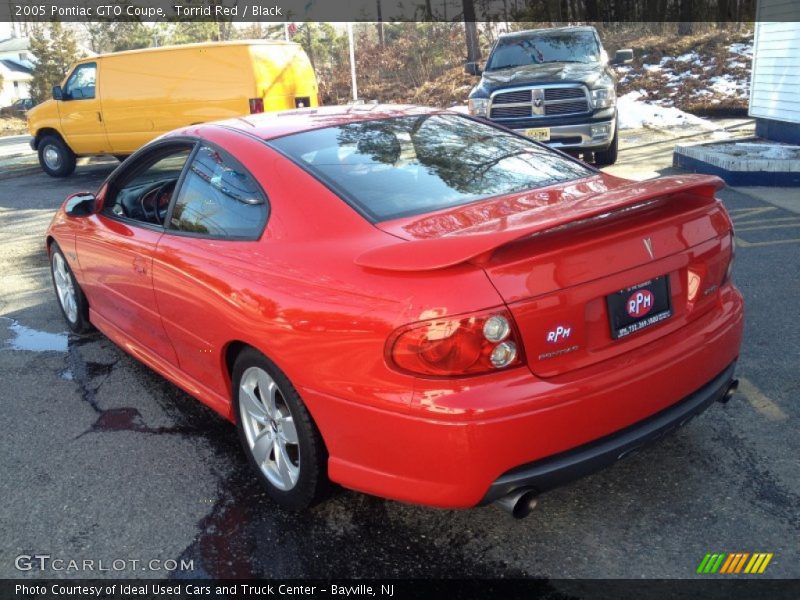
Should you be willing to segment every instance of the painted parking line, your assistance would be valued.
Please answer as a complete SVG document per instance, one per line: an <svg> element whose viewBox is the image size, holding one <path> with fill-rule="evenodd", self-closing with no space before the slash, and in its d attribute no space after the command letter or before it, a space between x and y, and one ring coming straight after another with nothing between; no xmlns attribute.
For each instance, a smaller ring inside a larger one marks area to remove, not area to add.
<svg viewBox="0 0 800 600"><path fill-rule="evenodd" d="M739 377L739 385L738 390L755 410L768 419L775 421L783 421L788 420L787 414L773 401L761 392L754 384L744 377Z"/></svg>
<svg viewBox="0 0 800 600"><path fill-rule="evenodd" d="M791 238L778 240L774 240L758 242L748 242L740 238L736 238L736 246L742 248L749 248L774 245L800 243L800 238Z"/></svg>
<svg viewBox="0 0 800 600"><path fill-rule="evenodd" d="M729 210L735 226L737 247L744 248L751 248L785 244L791 244L800 243L800 239L793 230L800 231L800 217L794 216L786 216L784 211L776 207L744 207ZM775 239L755 241L740 234L752 231L774 231L779 234L786 233L791 237L781 237Z"/></svg>

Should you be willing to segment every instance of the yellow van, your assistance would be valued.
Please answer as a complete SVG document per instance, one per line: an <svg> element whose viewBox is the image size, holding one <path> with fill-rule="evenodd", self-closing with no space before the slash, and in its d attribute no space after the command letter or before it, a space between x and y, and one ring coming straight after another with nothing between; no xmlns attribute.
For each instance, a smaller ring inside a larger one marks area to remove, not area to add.
<svg viewBox="0 0 800 600"><path fill-rule="evenodd" d="M53 87L53 98L28 111L28 127L33 138L31 145L37 152L42 169L54 178L68 176L75 170L76 157L109 154L124 158L155 137L178 127L259 112L318 106L318 86L312 66L302 47L295 43L268 41L233 41L227 42L193 44L120 52L87 58L75 64L61 85Z"/></svg>

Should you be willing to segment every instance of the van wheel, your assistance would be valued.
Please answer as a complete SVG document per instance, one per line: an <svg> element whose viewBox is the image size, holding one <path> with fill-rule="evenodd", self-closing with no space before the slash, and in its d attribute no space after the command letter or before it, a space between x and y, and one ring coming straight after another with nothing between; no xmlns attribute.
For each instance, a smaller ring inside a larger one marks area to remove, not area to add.
<svg viewBox="0 0 800 600"><path fill-rule="evenodd" d="M42 138L38 144L38 159L43 170L49 175L55 177L64 177L68 176L74 172L76 164L76 156L60 137L48 135Z"/></svg>
<svg viewBox="0 0 800 600"><path fill-rule="evenodd" d="M120 163L125 161L130 155L128 154L123 155L121 154L116 154L118 155L114 155L114 156Z"/></svg>
<svg viewBox="0 0 800 600"><path fill-rule="evenodd" d="M612 165L617 161L618 155L618 131L616 131L610 146L605 151L595 152L594 154L596 166L608 166Z"/></svg>
<svg viewBox="0 0 800 600"><path fill-rule="evenodd" d="M321 498L327 487L327 453L322 438L305 405L291 382L277 367L262 354L251 348L245 348L234 363L232 376L233 384L232 388L237 427L244 451L271 499L284 508L291 510L304 510Z"/></svg>

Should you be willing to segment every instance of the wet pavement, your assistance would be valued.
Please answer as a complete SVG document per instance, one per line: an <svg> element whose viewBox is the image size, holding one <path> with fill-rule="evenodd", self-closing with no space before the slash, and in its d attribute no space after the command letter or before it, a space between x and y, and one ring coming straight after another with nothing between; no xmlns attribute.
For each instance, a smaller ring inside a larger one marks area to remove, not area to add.
<svg viewBox="0 0 800 600"><path fill-rule="evenodd" d="M300 515L278 510L251 476L232 425L132 358L99 333L84 337L67 335L51 286L41 238L54 209L68 192L95 188L114 164L79 168L75 177L59 181L37 174L0 181L0 412L4 433L0 446L0 530L5 540L0 549L0 577L83 576L212 577L692 577L705 552L772 551L775 555L765 577L799 577L800 441L797 434L800 330L798 319L800 244L788 224L795 215L732 189L722 193L748 244L738 249L735 277L747 300L747 334L738 371L743 389L727 406L715 405L676 434L605 471L542 496L539 506L525 521L515 521L494 507L460 511L435 510L388 501L336 488L325 502ZM192 568L180 571L127 569L115 572L18 571L14 557L38 552L66 559L185 561ZM642 172L663 170L663 164L641 163Z"/></svg>

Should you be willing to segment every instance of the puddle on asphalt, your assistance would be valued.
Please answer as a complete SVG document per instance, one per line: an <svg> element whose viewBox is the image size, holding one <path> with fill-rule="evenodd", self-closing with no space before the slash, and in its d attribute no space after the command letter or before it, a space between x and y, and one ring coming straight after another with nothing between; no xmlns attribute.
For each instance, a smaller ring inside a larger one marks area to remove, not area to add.
<svg viewBox="0 0 800 600"><path fill-rule="evenodd" d="M0 317L0 318L11 322L8 328L12 332L13 337L5 342L5 347L15 350L41 352L53 351L58 352L66 352L68 347L68 337L67 333L51 333L42 331L27 327L8 317Z"/></svg>

